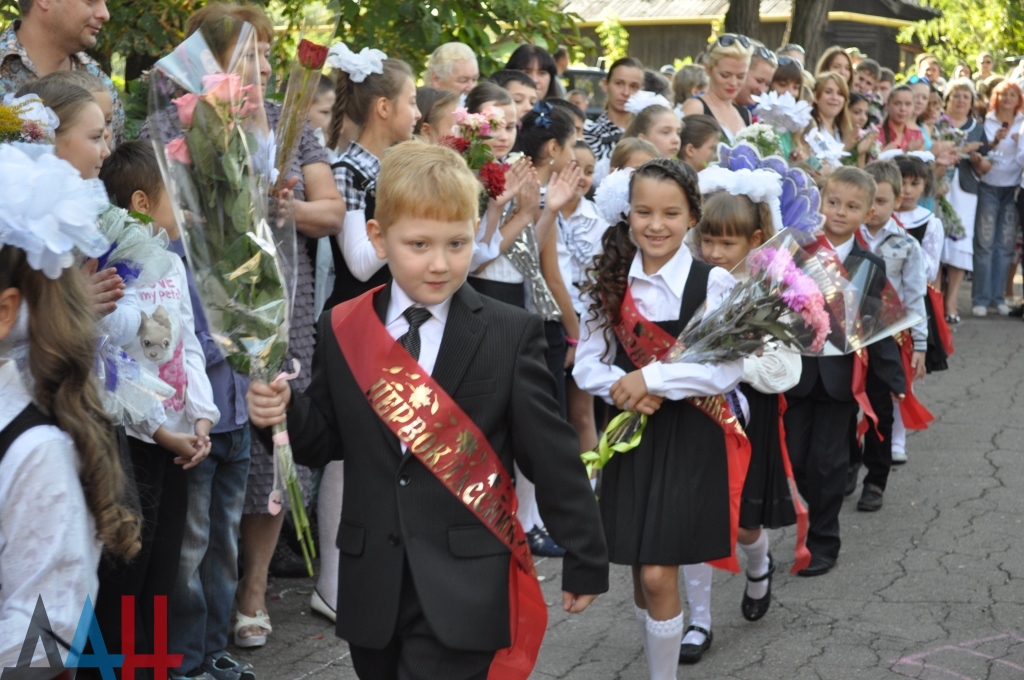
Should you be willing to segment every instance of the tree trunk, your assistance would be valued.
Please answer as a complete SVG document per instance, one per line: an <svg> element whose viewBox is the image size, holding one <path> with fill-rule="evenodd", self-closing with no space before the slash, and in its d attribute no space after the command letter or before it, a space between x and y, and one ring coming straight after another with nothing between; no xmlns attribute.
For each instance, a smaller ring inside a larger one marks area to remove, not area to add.
<svg viewBox="0 0 1024 680"><path fill-rule="evenodd" d="M793 9L790 25L788 42L798 44L804 47L806 54L806 69L813 72L815 64L825 48L825 32L828 21L828 14L832 5L832 0L793 0Z"/></svg>
<svg viewBox="0 0 1024 680"><path fill-rule="evenodd" d="M759 16L760 0L731 0L729 7L724 19L724 32L745 35L751 38L760 39L760 30L761 26Z"/></svg>

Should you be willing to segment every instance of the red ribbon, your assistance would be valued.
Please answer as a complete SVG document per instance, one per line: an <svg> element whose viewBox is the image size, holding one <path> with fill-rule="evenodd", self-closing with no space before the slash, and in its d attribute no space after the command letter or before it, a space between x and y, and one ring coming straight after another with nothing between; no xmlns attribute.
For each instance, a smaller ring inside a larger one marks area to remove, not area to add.
<svg viewBox="0 0 1024 680"><path fill-rule="evenodd" d="M954 352L953 334L944 316L945 304L942 293L929 283L927 289L927 293L932 306L932 311L937 325L939 338L947 356L952 356Z"/></svg>
<svg viewBox="0 0 1024 680"><path fill-rule="evenodd" d="M929 423L935 420L934 416L914 395L912 387L914 375L914 371L912 367L913 345L909 330L905 330L895 336L900 349L901 359L906 379L907 388L904 400L899 405L904 426L910 430L922 430L927 429Z"/></svg>
<svg viewBox="0 0 1024 680"><path fill-rule="evenodd" d="M786 442L784 415L788 405L784 395L780 393L778 397L779 409L779 432L781 452L785 471L793 500L797 519L797 538L795 548L795 561L790 573L794 574L809 566L812 556L806 545L809 523L808 509L802 503L795 480Z"/></svg>
<svg viewBox="0 0 1024 680"><path fill-rule="evenodd" d="M511 647L497 651L489 670L488 680L527 680L535 664L547 624L547 609L536 576L527 541L516 515L516 494L509 475L482 432L458 405L387 331L375 311L372 299L382 286L333 308L331 321L336 340L357 383L382 421L426 468L511 551L509 583L509 598Z"/></svg>

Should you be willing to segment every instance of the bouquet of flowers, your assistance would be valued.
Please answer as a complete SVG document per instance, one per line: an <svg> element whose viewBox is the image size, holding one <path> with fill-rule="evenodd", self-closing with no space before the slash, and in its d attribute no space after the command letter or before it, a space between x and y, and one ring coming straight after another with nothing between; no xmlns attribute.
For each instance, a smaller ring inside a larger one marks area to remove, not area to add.
<svg viewBox="0 0 1024 680"><path fill-rule="evenodd" d="M735 137L736 142L747 142L757 149L761 157L778 156L785 157L780 139L772 126L762 123L755 123L741 130Z"/></svg>
<svg viewBox="0 0 1024 680"><path fill-rule="evenodd" d="M21 142L30 143L45 142L51 144L55 143L55 131L59 124L59 120L53 111L45 105L35 93L16 98L14 94L6 94L0 104L0 143Z"/></svg>
<svg viewBox="0 0 1024 680"><path fill-rule="evenodd" d="M275 191L280 190L295 159L302 134L322 74L322 70L328 54L328 48L314 43L304 38L299 41L297 58L291 69L280 118L276 132L278 143L275 164L278 175Z"/></svg>
<svg viewBox="0 0 1024 680"><path fill-rule="evenodd" d="M943 113L936 122L934 128L932 138L934 142L952 142L955 149L960 149L966 141L967 137L967 133L953 123L947 114Z"/></svg>
<svg viewBox="0 0 1024 680"><path fill-rule="evenodd" d="M852 152L842 160L843 165L856 166L860 154L859 149L859 144L870 134L874 133L876 137L865 153L866 158L869 162L878 158L882 151L882 146L879 140L880 128L876 125L870 124L867 128L863 128L857 131L858 145L854 146Z"/></svg>
<svg viewBox="0 0 1024 680"><path fill-rule="evenodd" d="M289 191L270 196L278 174L274 166L274 137L267 125L259 77L247 55L257 53L256 34L250 24L243 24L233 51L223 56L212 53L200 29L154 66L151 78L150 123L163 174L174 201L174 208L211 330L232 369L268 383L283 370L287 349L289 321L294 292L295 233ZM313 543L287 435L287 423L274 427L275 486L267 505L273 515L281 511L287 492L307 566L312 574ZM160 119L174 116L174 125Z"/></svg>
<svg viewBox="0 0 1024 680"><path fill-rule="evenodd" d="M842 163L844 158L849 157L850 153L846 151L843 143L818 128L813 128L804 137L805 142L809 145L811 153L811 160L815 160L823 168L838 168Z"/></svg>
<svg viewBox="0 0 1024 680"><path fill-rule="evenodd" d="M759 352L768 342L779 341L807 355L817 355L823 351L831 329L825 296L816 282L825 278L821 260L800 246L808 241L807 235L794 230L786 230L747 256L748 279L736 285L727 298L718 308L707 313L697 312L669 350L660 360L665 363L719 363L735 360ZM626 452L638 445L647 421L646 415L627 411L620 414L610 422L596 450L581 455L589 470L601 469L616 452Z"/></svg>
<svg viewBox="0 0 1024 680"><path fill-rule="evenodd" d="M481 182L488 198L495 199L505 191L505 166L496 161L490 148L485 142L490 139L492 129L505 125L505 118L503 110L497 107L487 106L479 114L471 114L463 106L455 110L456 125L453 127L452 134L441 137L439 143L455 150L463 156L470 169L474 171Z"/></svg>
<svg viewBox="0 0 1024 680"><path fill-rule="evenodd" d="M764 95L751 97L758 103L753 113L758 119L759 123L771 126L778 136L781 150L783 155L788 158L792 148L792 134L798 133L807 128L811 121L811 106L806 102L796 100L791 93L787 92L780 95L774 91L770 91Z"/></svg>

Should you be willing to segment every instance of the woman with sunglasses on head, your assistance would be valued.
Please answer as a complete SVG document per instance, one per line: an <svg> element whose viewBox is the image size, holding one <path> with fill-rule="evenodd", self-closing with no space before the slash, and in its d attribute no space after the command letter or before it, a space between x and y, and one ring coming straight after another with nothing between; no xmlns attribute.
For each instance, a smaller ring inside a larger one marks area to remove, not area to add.
<svg viewBox="0 0 1024 680"><path fill-rule="evenodd" d="M706 67L709 77L709 86L706 93L688 100L683 107L684 115L699 114L711 116L721 125L726 139L731 143L739 132L752 123L749 111L736 103L736 99L747 78L747 74L754 49L749 39L743 35L725 34L709 46L707 53Z"/></svg>
<svg viewBox="0 0 1024 680"><path fill-rule="evenodd" d="M770 50L761 44L755 42L749 68L745 82L736 99L737 103L745 107L752 112L757 103L752 97L759 97L768 91L780 59Z"/></svg>

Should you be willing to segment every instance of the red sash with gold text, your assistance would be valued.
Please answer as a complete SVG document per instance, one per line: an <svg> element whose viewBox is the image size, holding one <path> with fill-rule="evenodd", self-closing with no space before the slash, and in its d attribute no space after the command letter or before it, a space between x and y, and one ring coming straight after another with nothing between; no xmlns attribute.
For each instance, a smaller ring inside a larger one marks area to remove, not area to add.
<svg viewBox="0 0 1024 680"><path fill-rule="evenodd" d="M751 456L750 443L723 395L686 399L722 428L726 446L730 501L730 538L731 552L729 557L709 562L712 566L737 573L739 569L735 546L737 541L741 496ZM639 368L661 358L676 343L676 338L640 314L631 295L631 291L627 288L621 307L621 321L614 329L617 337L633 363Z"/></svg>
<svg viewBox="0 0 1024 680"><path fill-rule="evenodd" d="M534 667L546 628L547 610L537 579L527 541L516 515L517 500L511 478L485 436L457 404L386 330L374 309L373 296L382 286L333 308L331 320L336 340L357 383L381 420L425 467L511 551L509 589L511 647L497 651L489 670L488 680L526 680Z"/></svg>

